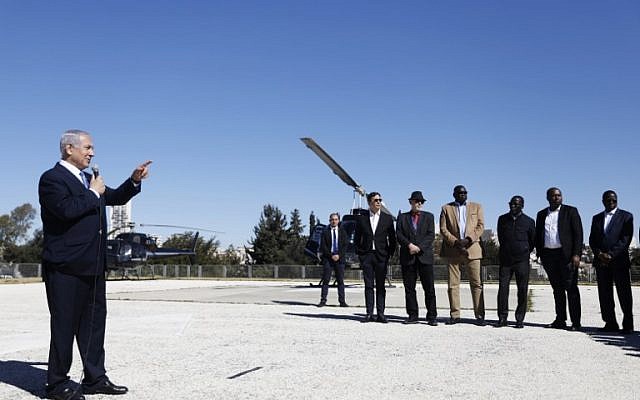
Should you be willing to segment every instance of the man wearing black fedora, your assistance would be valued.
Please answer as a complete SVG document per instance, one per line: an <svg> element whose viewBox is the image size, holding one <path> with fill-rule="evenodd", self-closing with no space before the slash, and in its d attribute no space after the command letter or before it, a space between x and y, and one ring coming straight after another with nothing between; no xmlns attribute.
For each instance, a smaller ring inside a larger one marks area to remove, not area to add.
<svg viewBox="0 0 640 400"><path fill-rule="evenodd" d="M417 323L419 314L416 292L416 283L419 275L425 295L425 305L427 309L426 321L431 326L437 326L436 296L435 296L433 264L434 260L433 249L433 243L435 236L434 215L421 210L425 201L421 191L414 191L408 199L412 209L408 212L400 214L397 221L396 230L397 240L400 246L400 257L408 318L403 323L408 324Z"/></svg>

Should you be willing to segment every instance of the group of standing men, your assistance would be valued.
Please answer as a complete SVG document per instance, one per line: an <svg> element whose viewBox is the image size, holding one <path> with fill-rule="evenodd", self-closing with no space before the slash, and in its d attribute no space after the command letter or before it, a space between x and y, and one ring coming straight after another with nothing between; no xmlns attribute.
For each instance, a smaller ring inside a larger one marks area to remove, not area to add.
<svg viewBox="0 0 640 400"><path fill-rule="evenodd" d="M523 196L513 196L509 203L509 212L499 217L497 227L500 246L499 261L498 320L494 327L507 327L509 284L515 274L517 288L516 328L523 328L527 305L531 254L534 248L547 274L553 290L556 318L546 327L559 329L582 330L578 275L583 246L583 227L577 208L562 203L562 191L552 186L545 195L550 206L539 211L535 221L523 213L524 201ZM411 211L399 215L395 229L392 217L382 211L382 197L377 191L368 194L369 213L357 218L354 242L364 276L366 315L362 322L388 322L385 313L385 285L388 261L398 246L405 294L407 317L405 324L417 323L419 319L416 285L419 276L425 294L426 320L431 327L438 325L433 271L435 230L433 214L422 210L425 200L420 191L414 191L409 198ZM602 196L604 211L593 216L589 241L594 256L601 313L605 324L600 331L615 332L620 330L614 311L613 284L615 284L623 314L622 333L633 333L633 323L629 248L633 233L633 218L631 214L617 207L617 194L609 189ZM466 268L470 287L476 324L486 325L481 266L483 252L481 238L484 231L484 216L481 204L467 201L467 189L460 184L453 189L454 201L441 207L440 230L442 241L441 255L448 263L448 294L451 316L445 323L450 326L460 322L460 288L461 268ZM339 225L339 214L330 215L331 226L322 237L321 250L325 265L320 306L325 306L331 271L335 270L340 305L346 307L344 287L344 252L347 245L347 233ZM567 325L567 302L571 327Z"/></svg>

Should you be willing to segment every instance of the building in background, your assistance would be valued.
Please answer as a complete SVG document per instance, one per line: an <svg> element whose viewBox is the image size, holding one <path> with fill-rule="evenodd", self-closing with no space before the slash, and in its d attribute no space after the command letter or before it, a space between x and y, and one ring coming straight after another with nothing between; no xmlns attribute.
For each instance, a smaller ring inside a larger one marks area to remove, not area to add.
<svg viewBox="0 0 640 400"><path fill-rule="evenodd" d="M108 214L109 216L108 223L110 235L109 234L108 239L113 239L118 233L130 232L133 230L132 213L132 204L131 201L121 206L112 206L108 207Z"/></svg>

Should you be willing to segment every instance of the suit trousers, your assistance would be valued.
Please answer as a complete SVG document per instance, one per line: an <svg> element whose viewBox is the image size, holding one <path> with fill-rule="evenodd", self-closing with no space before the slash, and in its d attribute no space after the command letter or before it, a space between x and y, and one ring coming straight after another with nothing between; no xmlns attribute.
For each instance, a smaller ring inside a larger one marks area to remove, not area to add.
<svg viewBox="0 0 640 400"><path fill-rule="evenodd" d="M632 299L632 293L630 279L630 271L627 266L609 265L600 265L596 267L598 290L599 300L602 318L606 323L617 325L613 292L613 287L614 281L623 315L622 328L625 329L633 330Z"/></svg>
<svg viewBox="0 0 640 400"><path fill-rule="evenodd" d="M90 385L106 380L104 343L105 333L106 311L105 280L104 275L90 276L78 276L66 274L44 266L44 277L48 306L50 313L50 325L51 335L47 377L47 392L55 393L67 386L69 379L68 373L72 363L74 336L76 339L84 370L84 376L83 383Z"/></svg>
<svg viewBox="0 0 640 400"><path fill-rule="evenodd" d="M345 290L344 283L345 265L342 260L335 262L327 258L324 263L321 293L321 300L326 302L328 293L328 289L331 278L332 272L333 270L335 272L335 276L338 288L338 297L339 303L345 303Z"/></svg>
<svg viewBox="0 0 640 400"><path fill-rule="evenodd" d="M408 316L417 318L419 314L416 291L416 282L419 275L425 297L425 304L427 311L426 320L435 320L437 316L436 301L436 297L434 283L434 273L432 264L423 264L416 258L414 263L406 265L402 265L402 274L404 287L405 291L406 309Z"/></svg>
<svg viewBox="0 0 640 400"><path fill-rule="evenodd" d="M549 278L550 283L553 289L556 317L557 321L565 322L567 318L567 301L569 308L569 314L572 324L577 325L581 325L581 306L580 295L577 283L578 277L578 268L573 267L571 260L567 260L561 249L544 249L542 256L542 264Z"/></svg>
<svg viewBox="0 0 640 400"><path fill-rule="evenodd" d="M460 286L461 266L466 265L467 269L473 304L474 314L477 319L484 319L485 315L485 310L483 294L483 287L480 274L481 264L479 259L471 260L465 257L460 257L449 260L448 269L448 294L450 306L450 314L451 318L460 318Z"/></svg>
<svg viewBox="0 0 640 400"><path fill-rule="evenodd" d="M517 306L515 312L515 317L517 322L523 322L526 313L528 293L528 288L530 269L530 263L528 259L516 262L510 264L501 264L499 270L499 288L497 297L498 313L499 320L506 320L508 316L508 303L510 282L513 275L515 275L517 288Z"/></svg>
<svg viewBox="0 0 640 400"><path fill-rule="evenodd" d="M378 315L384 315L385 308L386 288L385 289L387 270L387 258L380 255L374 251L370 251L360 256L360 262L363 272L363 277L365 285L365 301L367 314L372 314L374 305L374 284L375 286L375 304Z"/></svg>

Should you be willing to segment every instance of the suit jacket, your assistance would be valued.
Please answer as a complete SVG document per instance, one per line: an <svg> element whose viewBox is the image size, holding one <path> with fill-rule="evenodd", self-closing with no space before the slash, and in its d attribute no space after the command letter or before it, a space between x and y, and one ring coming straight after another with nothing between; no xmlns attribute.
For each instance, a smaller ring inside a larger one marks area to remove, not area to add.
<svg viewBox="0 0 640 400"><path fill-rule="evenodd" d="M558 227L560 242L562 246L563 254L567 262L574 256L581 257L583 246L583 229L578 210L574 207L562 204L560 209L558 219ZM545 220L548 214L548 207L539 211L536 218L536 237L535 244L538 257L541 257L544 247L545 225Z"/></svg>
<svg viewBox="0 0 640 400"><path fill-rule="evenodd" d="M376 252L379 256L389 258L394 254L397 245L393 220L391 216L381 211L379 219L375 232L373 232L368 214L363 216L359 216L357 220L355 235L355 244L358 255L363 255L372 250L372 245L375 240Z"/></svg>
<svg viewBox="0 0 640 400"><path fill-rule="evenodd" d="M332 252L332 229L329 225L323 232L321 237L320 248L321 255L324 260L331 260ZM345 257L345 253L348 242L348 234L344 228L340 227L338 229L338 248L339 262L344 263Z"/></svg>
<svg viewBox="0 0 640 400"><path fill-rule="evenodd" d="M633 215L625 210L618 209L611 219L606 231L604 229L604 221L605 211L601 212L593 216L592 221L589 239L589 244L593 252L594 258L593 264L596 266L602 265L597 256L602 252L609 253L613 258L608 264L614 266L630 267L629 247L633 236Z"/></svg>
<svg viewBox="0 0 640 400"><path fill-rule="evenodd" d="M456 240L462 239L459 227L457 204L453 202L447 204L442 207L440 218L440 231L443 239L441 253L441 257L458 257L462 255L460 251L454 246ZM481 259L483 256L480 241L481 236L484 231L484 219L482 206L480 204L466 201L466 236L471 239L471 244L467 249L469 260Z"/></svg>
<svg viewBox="0 0 640 400"><path fill-rule="evenodd" d="M535 223L533 219L523 213L514 220L510 212L500 216L498 220L497 227L498 238L500 246L499 251L500 265L512 265L515 263L528 260L534 248L535 240Z"/></svg>
<svg viewBox="0 0 640 400"><path fill-rule="evenodd" d="M428 212L420 211L417 229L414 228L412 220L411 212L401 214L398 218L396 226L396 232L397 240L400 246L400 264L405 265L414 264L416 257L423 264L433 264L434 260L433 251L433 242L435 237L434 218L433 214ZM420 248L420 252L414 255L410 254L408 247L408 243L412 243Z"/></svg>
<svg viewBox="0 0 640 400"><path fill-rule="evenodd" d="M44 240L42 257L45 267L55 268L62 272L73 275L92 275L103 273L106 263L106 220L105 205L123 205L140 191L140 184L136 187L129 178L116 189L106 188L104 194L99 198L65 167L57 163L53 168L43 173L39 182L39 200L43 225ZM88 180L92 177L85 173Z"/></svg>

